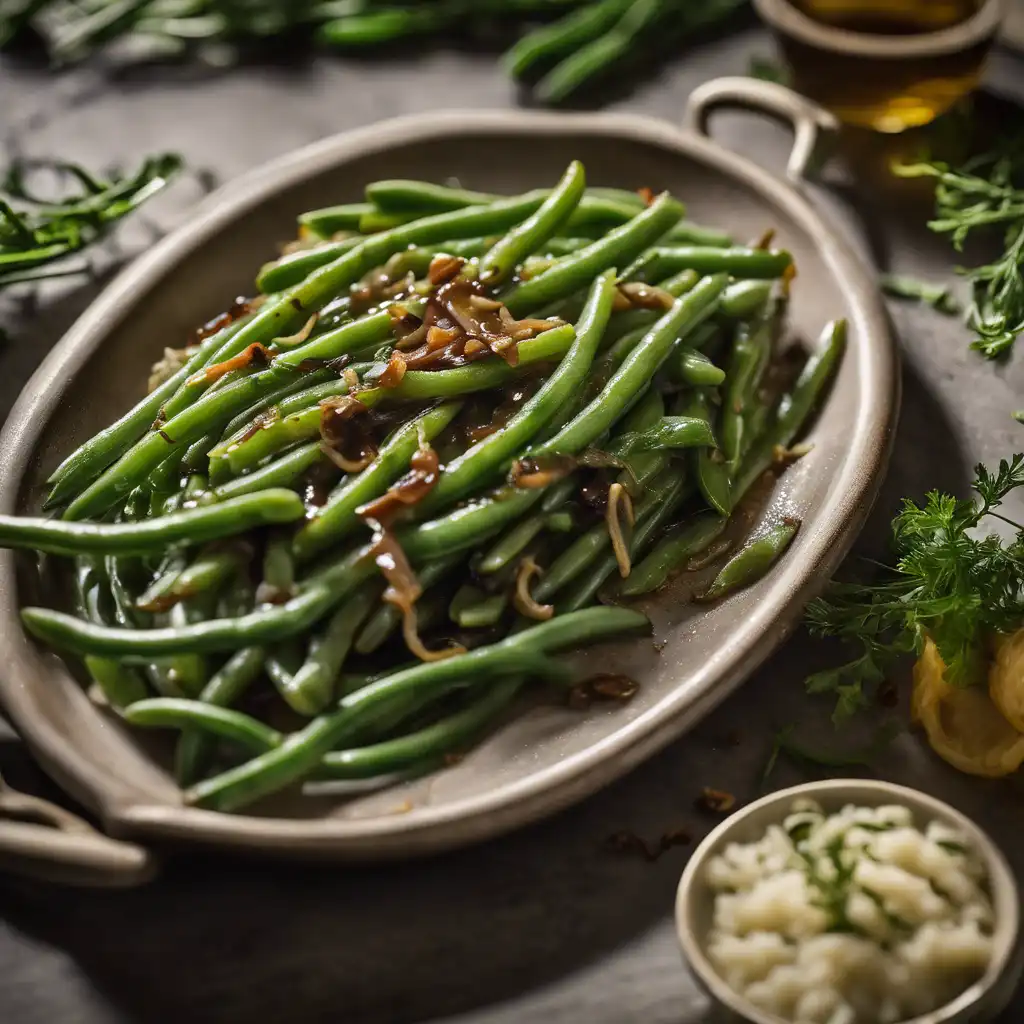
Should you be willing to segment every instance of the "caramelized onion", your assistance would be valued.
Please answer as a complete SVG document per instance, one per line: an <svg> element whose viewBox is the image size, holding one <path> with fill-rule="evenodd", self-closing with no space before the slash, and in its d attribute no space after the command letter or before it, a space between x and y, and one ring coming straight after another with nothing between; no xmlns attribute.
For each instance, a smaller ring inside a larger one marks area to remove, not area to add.
<svg viewBox="0 0 1024 1024"><path fill-rule="evenodd" d="M546 487L572 473L576 467L576 460L571 456L555 454L533 458L529 457L517 460L513 465L510 474L509 481L512 486L521 489L534 489Z"/></svg>
<svg viewBox="0 0 1024 1024"><path fill-rule="evenodd" d="M541 570L532 556L527 556L520 561L517 571L513 599L514 608L528 618L545 621L551 618L554 613L554 607L550 605L541 605L530 594L529 587L533 576L540 575Z"/></svg>
<svg viewBox="0 0 1024 1024"><path fill-rule="evenodd" d="M360 472L371 464L376 455L376 451L364 450L357 459L348 459L340 452L324 441L320 442L320 450L333 464L346 473L351 474Z"/></svg>
<svg viewBox="0 0 1024 1024"><path fill-rule="evenodd" d="M207 367L188 378L187 384L212 383L218 380L227 373L253 365L264 365L269 362L272 357L268 349L260 343L253 343L245 348L242 352L231 358Z"/></svg>
<svg viewBox="0 0 1024 1024"><path fill-rule="evenodd" d="M427 649L418 634L415 603L422 593L422 589L398 541L388 529L378 521L369 518L368 523L374 530L374 538L370 549L375 562L388 584L382 599L399 609L403 618L403 637L411 653L423 661L437 661L466 652L460 644L434 651Z"/></svg>
<svg viewBox="0 0 1024 1024"><path fill-rule="evenodd" d="M295 334L288 336L283 336L274 340L277 347L290 347L299 345L308 339L319 318L319 312L314 312L308 319L300 331Z"/></svg>
<svg viewBox="0 0 1024 1024"><path fill-rule="evenodd" d="M366 406L352 395L343 395L320 401L320 432L322 440L321 450L339 468L348 473L360 471L376 458L377 450L363 420L363 415L368 411Z"/></svg>
<svg viewBox="0 0 1024 1024"><path fill-rule="evenodd" d="M427 332L427 324L400 304L392 304L388 309L392 330L396 338L396 346L404 350L413 349L424 342Z"/></svg>
<svg viewBox="0 0 1024 1024"><path fill-rule="evenodd" d="M419 447L410 460L410 471L400 479L382 496L356 510L358 516L380 522L385 522L402 507L416 504L429 494L437 484L440 474L440 463L436 452L427 442Z"/></svg>
<svg viewBox="0 0 1024 1024"><path fill-rule="evenodd" d="M635 521L634 511L632 501L627 491L620 483L616 482L611 485L608 491L608 498L605 516L608 530L621 577L627 578L631 570L631 561L628 544L621 525L619 509L621 504L628 523L632 527Z"/></svg>
<svg viewBox="0 0 1024 1024"><path fill-rule="evenodd" d="M657 309L670 309L675 302L675 297L664 289L642 282L626 282L618 286L617 292L627 299L632 308Z"/></svg>
<svg viewBox="0 0 1024 1024"><path fill-rule="evenodd" d="M238 296L226 312L221 313L196 330L195 335L195 341L201 341L211 336L250 312L257 310L265 300L265 296L260 296L250 299Z"/></svg>
<svg viewBox="0 0 1024 1024"><path fill-rule="evenodd" d="M644 202L646 206L650 206L656 199L656 194L652 188L645 186L636 190L637 193Z"/></svg>
<svg viewBox="0 0 1024 1024"><path fill-rule="evenodd" d="M430 284L437 286L445 283L457 276L466 262L463 258L443 253L434 256L429 265L427 277Z"/></svg>
<svg viewBox="0 0 1024 1024"><path fill-rule="evenodd" d="M760 250L767 250L771 245L775 237L776 232L774 228L768 228L757 240L752 243L751 247Z"/></svg>
<svg viewBox="0 0 1024 1024"><path fill-rule="evenodd" d="M387 389L397 387L406 374L406 362L401 352L396 349L392 352L385 370L381 373L376 382L377 386Z"/></svg>

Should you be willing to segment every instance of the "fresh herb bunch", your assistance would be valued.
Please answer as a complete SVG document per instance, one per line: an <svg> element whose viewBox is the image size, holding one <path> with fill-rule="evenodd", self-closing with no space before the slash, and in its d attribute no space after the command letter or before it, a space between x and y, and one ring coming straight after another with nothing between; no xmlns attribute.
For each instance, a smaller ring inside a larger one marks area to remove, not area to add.
<svg viewBox="0 0 1024 1024"><path fill-rule="evenodd" d="M163 189L182 167L181 158L171 153L147 158L134 174L100 179L76 164L51 161L18 162L11 166L0 185L0 288L14 284L77 273L85 269L81 262L62 262L69 256L79 252L102 237L113 225ZM39 196L29 182L39 172L51 172L75 185L71 192L57 199Z"/></svg>
<svg viewBox="0 0 1024 1024"><path fill-rule="evenodd" d="M961 271L972 284L973 300L968 313L968 323L978 336L971 346L991 359L1006 355L1024 328L1024 154L1024 136L993 151L974 158L956 169L938 161L894 166L894 172L901 177L933 177L936 182L936 216L928 225L932 231L949 236L956 250L960 251L971 232L983 228L1001 228L1003 233L1003 253L990 263Z"/></svg>
<svg viewBox="0 0 1024 1024"><path fill-rule="evenodd" d="M809 627L814 634L840 637L861 649L858 657L843 665L813 675L807 682L810 692L834 692L838 699L836 718L843 718L864 705L892 662L901 654L921 652L926 638L932 638L947 668L946 677L953 685L967 685L984 679L988 644L993 633L1014 631L1024 625L1024 527L997 511L1008 494L1024 486L1024 454L1017 454L992 473L979 464L973 487L979 497L964 501L939 492L931 492L922 507L907 499L892 525L892 538L897 558L895 569L888 569L873 583L833 583L825 596L812 603L808 610ZM978 537L975 531L988 519L999 519L1016 532L1008 541L993 533Z"/></svg>
<svg viewBox="0 0 1024 1024"><path fill-rule="evenodd" d="M235 57L238 44L294 34L298 38L314 38L325 46L347 50L386 46L402 40L491 30L512 36L520 26L548 20L522 37L506 55L505 65L514 78L533 81L536 99L557 104L591 82L630 62L649 62L687 36L723 21L749 0L0 0L0 47L33 35L41 39L56 64L76 62L115 44L127 44L143 56L174 57L193 53L218 64Z"/></svg>

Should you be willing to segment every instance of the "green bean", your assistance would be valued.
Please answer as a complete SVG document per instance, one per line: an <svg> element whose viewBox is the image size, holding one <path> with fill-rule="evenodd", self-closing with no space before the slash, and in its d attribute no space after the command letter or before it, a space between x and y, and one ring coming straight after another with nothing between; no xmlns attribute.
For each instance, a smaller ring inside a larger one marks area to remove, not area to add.
<svg viewBox="0 0 1024 1024"><path fill-rule="evenodd" d="M274 361L274 365L298 369L306 360L335 359L366 347L384 342L391 336L392 318L388 310L368 315L312 338L303 344L278 355ZM408 306L413 313L421 307L414 303Z"/></svg>
<svg viewBox="0 0 1024 1024"><path fill-rule="evenodd" d="M462 628L472 629L492 627L499 622L508 605L508 597L504 593L489 595L480 589L465 583L454 596L449 607L449 617Z"/></svg>
<svg viewBox="0 0 1024 1024"><path fill-rule="evenodd" d="M207 359L224 341L240 331L246 322L244 318L204 340L182 368L160 385L119 419L83 443L57 467L47 480L53 486L47 499L47 507L63 504L108 466L115 461L148 431L164 405L196 370L203 366Z"/></svg>
<svg viewBox="0 0 1024 1024"><path fill-rule="evenodd" d="M85 669L113 708L122 709L130 704L147 696L147 690L144 682L136 670L113 659L89 656L85 660ZM101 613L99 595L101 584L99 567L89 559L79 558L76 567L76 599L78 612L94 623L104 624L106 620Z"/></svg>
<svg viewBox="0 0 1024 1024"><path fill-rule="evenodd" d="M320 237L329 237L340 231L354 231L358 229L360 218L375 208L371 202L338 205L301 213L297 220L301 227Z"/></svg>
<svg viewBox="0 0 1024 1024"><path fill-rule="evenodd" d="M414 213L404 214L388 213L372 208L359 219L359 230L362 235L366 236L387 231L409 223L416 219L418 215Z"/></svg>
<svg viewBox="0 0 1024 1024"><path fill-rule="evenodd" d="M697 388L716 387L725 381L726 373L706 356L688 345L680 344L668 363L670 370L670 379L674 382L681 383ZM714 325L704 324L703 326L710 328ZM703 337L699 343L706 343Z"/></svg>
<svg viewBox="0 0 1024 1024"><path fill-rule="evenodd" d="M702 274L727 273L735 278L754 279L777 279L792 263L792 256L786 251L773 251L744 247L719 248L715 247L670 245L653 247L644 252L638 264L626 271L631 277L641 272L645 279L655 279L687 269L692 269Z"/></svg>
<svg viewBox="0 0 1024 1024"><path fill-rule="evenodd" d="M135 602L137 609L153 612L163 611L182 601L202 593L216 592L241 566L243 551L236 547L210 551L200 556L188 566L166 572L153 582Z"/></svg>
<svg viewBox="0 0 1024 1024"><path fill-rule="evenodd" d="M661 236L683 216L684 207L667 193L663 193L652 205L590 245L567 257L547 272L515 286L504 298L505 304L514 315L523 315L573 293L610 266L628 261Z"/></svg>
<svg viewBox="0 0 1024 1024"><path fill-rule="evenodd" d="M288 289L302 282L315 270L329 263L352 250L365 240L362 236L356 235L352 237L324 243L313 248L306 248L287 254L276 260L264 264L257 275L255 283L260 292L267 294Z"/></svg>
<svg viewBox="0 0 1024 1024"><path fill-rule="evenodd" d="M0 547L25 548L56 554L73 555L83 553L143 554L181 542L197 544L237 534L259 525L289 522L302 518L305 512L302 502L293 492L282 489L269 489L207 506L195 507L143 522L118 524L69 522L32 517L0 516Z"/></svg>
<svg viewBox="0 0 1024 1024"><path fill-rule="evenodd" d="M276 791L310 773L326 753L387 710L389 704L407 694L428 691L434 696L456 686L476 683L508 665L510 669L526 655L545 654L591 640L647 628L647 618L627 610L614 608L593 608L547 621L498 643L440 661L422 664L373 683L343 698L336 712L316 719L300 731L289 736L280 747L194 787L185 797L190 803L224 811L236 808Z"/></svg>
<svg viewBox="0 0 1024 1024"><path fill-rule="evenodd" d="M290 593L293 589L295 581L295 568L290 535L281 532L271 536L265 548L263 562L263 583L268 587L280 593Z"/></svg>
<svg viewBox="0 0 1024 1024"><path fill-rule="evenodd" d="M623 434L610 446L612 454L622 457L638 452L648 452L669 449L692 448L705 446L716 447L717 445L709 420L705 417L677 416L667 416L662 418L656 426L643 432Z"/></svg>
<svg viewBox="0 0 1024 1024"><path fill-rule="evenodd" d="M83 654L115 654L127 663L146 663L152 659L190 653L237 650L244 647L270 644L294 636L316 623L375 571L368 548L360 547L309 580L294 597L282 604L227 618L214 619L179 628L123 629L85 623L74 617L49 609L28 607L22 610L22 619L29 632L55 647Z"/></svg>
<svg viewBox="0 0 1024 1024"><path fill-rule="evenodd" d="M188 729L200 728L237 744L250 751L261 752L278 747L282 739L281 734L249 716L209 703L196 700L165 698L154 698L137 702L125 711L125 718L130 724L146 727Z"/></svg>
<svg viewBox="0 0 1024 1024"><path fill-rule="evenodd" d="M721 535L729 522L724 516L713 513L704 513L673 529L633 568L629 576L617 585L617 593L624 597L634 597L654 591L663 585L674 570L685 564L690 557L705 549Z"/></svg>
<svg viewBox="0 0 1024 1024"><path fill-rule="evenodd" d="M227 423L217 441L224 440L251 426L260 415L275 409L278 415L287 414L281 412L282 405L290 412L298 396L315 393L326 384L337 385L339 381L337 373L328 369L303 374L289 381L281 387L271 392L251 406L236 415ZM213 443L208 448L214 448Z"/></svg>
<svg viewBox="0 0 1024 1024"><path fill-rule="evenodd" d="M209 680L198 696L198 701L219 708L226 708L235 703L255 680L263 669L265 653L261 647L250 647L236 652ZM202 774L211 752L209 737L202 731L185 728L177 745L175 758L176 776L180 785L185 786L192 784Z"/></svg>
<svg viewBox="0 0 1024 1024"><path fill-rule="evenodd" d="M734 479L734 504L773 463L777 448L788 448L799 434L837 369L845 350L847 325L842 319L830 322L824 329L816 349L810 356L793 388L781 401L764 434L745 456Z"/></svg>
<svg viewBox="0 0 1024 1024"><path fill-rule="evenodd" d="M378 581L372 580L358 588L333 615L321 633L312 637L306 661L291 679L290 685L279 692L292 709L302 715L313 716L321 712L333 698L338 675L358 631L379 598L382 587Z"/></svg>
<svg viewBox="0 0 1024 1024"><path fill-rule="evenodd" d="M147 434L126 452L69 505L63 516L69 520L84 519L100 515L115 504L136 486L141 483L154 468L176 452L183 452L187 446L215 428L221 429L237 413L250 406L264 394L292 377L293 371L272 367L229 383L225 386L208 392L165 423L161 429Z"/></svg>
<svg viewBox="0 0 1024 1024"><path fill-rule="evenodd" d="M662 0L633 0L620 11L618 17L602 34L575 49L540 80L533 91L542 102L554 104L562 101L610 64L631 51L637 36L648 28L661 13Z"/></svg>
<svg viewBox="0 0 1024 1024"><path fill-rule="evenodd" d="M185 652L164 660L160 660L147 667L147 674L152 684L162 695L171 697L182 695L192 698L197 697L207 682L209 675L209 669L205 656L199 653ZM206 617L206 607L196 608L179 602L170 609L168 625L172 629L181 628Z"/></svg>
<svg viewBox="0 0 1024 1024"><path fill-rule="evenodd" d="M617 22L632 0L599 0L599 2L585 5L549 25L535 30L522 37L504 56L503 63L506 69L513 77L518 78L535 65L573 52L581 45L595 39Z"/></svg>
<svg viewBox="0 0 1024 1024"><path fill-rule="evenodd" d="M501 427L449 463L432 493L420 505L418 511L426 514L464 497L519 451L560 409L566 406L583 383L611 314L615 291L616 276L613 268L598 276L591 287L585 309L575 329L575 341L566 356L540 389Z"/></svg>
<svg viewBox="0 0 1024 1024"><path fill-rule="evenodd" d="M575 477L571 476L553 484L545 490L541 503L541 510L545 513L554 513L564 505L574 494L579 486L579 482Z"/></svg>
<svg viewBox="0 0 1024 1024"><path fill-rule="evenodd" d="M545 526L545 515L538 514L527 518L516 524L491 547L483 556L478 567L479 572L485 575L493 574L505 568L538 536Z"/></svg>
<svg viewBox="0 0 1024 1024"><path fill-rule="evenodd" d="M514 227L481 258L481 279L485 284L494 285L507 280L526 257L537 251L547 239L554 235L560 226L570 215L582 197L586 182L583 166L579 161L572 161L558 184L540 207L530 216Z"/></svg>
<svg viewBox="0 0 1024 1024"><path fill-rule="evenodd" d="M533 596L539 603L547 603L568 584L579 577L589 567L612 545L606 523L602 520L583 533L553 561L533 589ZM677 482L682 485L683 473L674 473L666 484L663 475L669 461L662 452L639 456L637 461L648 460L641 468L646 480L654 480L654 484L638 504L637 515L641 520L650 514L651 509L664 499L666 491L671 497ZM637 416L640 406L631 413L629 425L642 429L653 419L652 414L663 407L660 396L655 395L657 401L653 402L645 397L644 415Z"/></svg>
<svg viewBox="0 0 1024 1024"><path fill-rule="evenodd" d="M730 469L723 459L722 454L717 448L701 447L692 453L692 459L694 475L702 494L709 505L723 516L728 516L732 509L731 478ZM711 433L712 413L707 394L703 391L697 390L690 396L679 411L681 415L703 420Z"/></svg>
<svg viewBox="0 0 1024 1024"><path fill-rule="evenodd" d="M288 452L261 468L223 483L216 487L212 493L216 500L221 501L262 490L266 488L291 487L305 473L324 459L319 441L312 441Z"/></svg>
<svg viewBox="0 0 1024 1024"><path fill-rule="evenodd" d="M461 407L459 402L449 402L428 410L394 431L369 466L360 473L346 479L330 496L327 503L298 531L293 540L293 550L298 561L306 560L361 527L355 510L379 496L395 481L408 466L419 445L421 436L429 442L449 425Z"/></svg>
<svg viewBox="0 0 1024 1024"><path fill-rule="evenodd" d="M462 746L471 741L509 705L522 686L522 680L516 677L500 681L466 708L416 732L368 746L325 753L317 773L316 778L345 779L360 779L392 774L424 761L459 753Z"/></svg>
<svg viewBox="0 0 1024 1024"><path fill-rule="evenodd" d="M289 641L267 651L264 663L264 671L276 690L281 693L291 687L294 675L303 664L303 652L296 642Z"/></svg>
<svg viewBox="0 0 1024 1024"><path fill-rule="evenodd" d="M488 205L500 198L492 194L404 179L392 179L373 182L366 187L365 192L367 201L382 210L388 212L439 213L479 205Z"/></svg>
<svg viewBox="0 0 1024 1024"><path fill-rule="evenodd" d="M787 518L761 536L747 544L725 564L700 599L704 601L712 601L750 585L762 578L793 541L800 526L800 520Z"/></svg>
<svg viewBox="0 0 1024 1024"><path fill-rule="evenodd" d="M148 692L142 679L136 671L114 659L94 656L87 656L84 661L87 672L111 707L121 711L138 701L146 699Z"/></svg>
<svg viewBox="0 0 1024 1024"><path fill-rule="evenodd" d="M406 401L453 397L500 386L525 374L534 363L560 357L569 349L575 336L571 325L563 325L544 332L519 344L519 360L516 368L496 359L444 370L407 372L399 383L393 388L365 387L358 392L358 399L365 407L372 407L382 401ZM320 427L320 409L314 406L296 412L270 423L241 442L225 446L214 462L222 476L228 471L239 473L293 443L318 435ZM374 371L369 371L363 379L369 383L374 379Z"/></svg>
<svg viewBox="0 0 1024 1024"><path fill-rule="evenodd" d="M733 473L737 470L742 453L747 446L743 434L748 422L747 410L754 401L764 372L770 361L779 312L784 304L776 304L775 309L767 305L755 322L741 323L735 332L729 366L728 383L725 393L722 414L722 449Z"/></svg>
<svg viewBox="0 0 1024 1024"><path fill-rule="evenodd" d="M518 678L500 682L468 707L414 733L368 746L328 752L324 755L316 774L316 779L360 779L393 774L419 762L438 756L457 753L459 746L471 740L510 703L523 684ZM143 702L135 711L133 724L162 728L178 728L184 730L183 740L192 735L217 736L228 739L255 753L264 753L280 746L283 736L247 715L193 701L157 699Z"/></svg>
<svg viewBox="0 0 1024 1024"><path fill-rule="evenodd" d="M734 282L727 287L721 296L720 311L725 316L736 319L746 319L754 316L760 312L768 301L774 284L770 281L749 279Z"/></svg>
<svg viewBox="0 0 1024 1024"><path fill-rule="evenodd" d="M672 307L651 329L630 353L593 400L554 437L529 454L534 455L552 453L574 454L592 443L622 415L649 384L656 371L679 337L684 337L713 311L719 295L727 282L726 275L717 275L703 280L685 295L675 301Z"/></svg>
<svg viewBox="0 0 1024 1024"><path fill-rule="evenodd" d="M670 519L691 490L684 474L675 474L666 485L664 490L659 490L658 497L649 501L646 506L644 515L638 516L636 525L629 543L629 551L631 560L643 553L647 545ZM617 557L611 552L603 557L589 574L576 580L576 585L556 604L556 616L573 613L591 603L595 598L599 589L617 568Z"/></svg>
<svg viewBox="0 0 1024 1024"><path fill-rule="evenodd" d="M402 613L393 603L383 603L376 608L360 632L353 647L360 654L371 654L384 643L401 621ZM420 585L425 591L437 584L450 572L462 564L464 557L460 554L456 556L429 562L417 571L417 578Z"/></svg>

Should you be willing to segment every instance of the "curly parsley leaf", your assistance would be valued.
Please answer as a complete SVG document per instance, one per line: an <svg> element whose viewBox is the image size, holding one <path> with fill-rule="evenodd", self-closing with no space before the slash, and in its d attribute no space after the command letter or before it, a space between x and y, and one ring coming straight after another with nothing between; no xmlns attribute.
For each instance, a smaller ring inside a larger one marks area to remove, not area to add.
<svg viewBox="0 0 1024 1024"><path fill-rule="evenodd" d="M806 683L810 692L832 692L837 696L836 721L844 719L864 705L898 656L921 651L926 636L934 640L947 667L947 678L955 685L968 685L983 677L988 640L993 632L1011 632L1024 624L1024 527L998 511L1007 495L1024 487L1024 454L1002 461L995 473L980 465L976 468L975 499L964 501L939 492L930 492L921 506L907 499L891 526L895 563L870 583L835 583L807 609L807 622L813 635L841 637L859 652L851 661L811 676ZM978 528L993 518L1001 521L1015 532L1008 540L994 533L978 535Z"/></svg>

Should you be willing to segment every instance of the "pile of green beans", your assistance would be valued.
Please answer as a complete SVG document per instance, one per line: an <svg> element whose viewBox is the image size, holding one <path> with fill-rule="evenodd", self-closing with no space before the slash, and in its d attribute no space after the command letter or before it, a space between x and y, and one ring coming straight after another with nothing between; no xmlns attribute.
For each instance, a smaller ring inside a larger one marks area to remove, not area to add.
<svg viewBox="0 0 1024 1024"><path fill-rule="evenodd" d="M53 648L81 656L96 693L135 726L177 731L176 771L190 803L230 811L302 781L380 778L427 770L464 750L533 680L564 690L577 682L555 652L647 628L646 616L622 604L699 565L710 569L702 597L714 601L761 578L794 539L799 523L787 519L729 555L750 515L746 496L766 473L779 471L833 378L844 350L845 324L829 324L797 377L786 381L776 358L793 267L787 252L737 248L726 235L686 224L678 199L587 186L583 166L574 161L554 188L507 197L414 181L375 181L362 202L302 214L299 248L260 271L261 300L183 354L183 367L59 465L50 478L49 517L0 517L0 543L74 564L74 609L25 608L25 628Z"/></svg>

